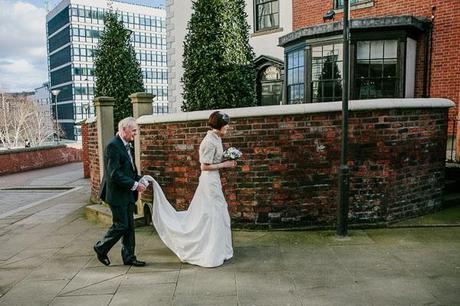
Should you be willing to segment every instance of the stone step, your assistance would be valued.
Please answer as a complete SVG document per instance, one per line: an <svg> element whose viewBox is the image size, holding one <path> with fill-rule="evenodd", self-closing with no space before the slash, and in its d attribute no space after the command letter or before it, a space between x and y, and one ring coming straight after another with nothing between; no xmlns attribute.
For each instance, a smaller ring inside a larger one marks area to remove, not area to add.
<svg viewBox="0 0 460 306"><path fill-rule="evenodd" d="M89 205L85 207L85 215L88 220L94 221L101 224L109 226L112 225L112 214L110 208L107 206L99 204L92 204L94 205ZM134 214L134 226L137 227L146 226L144 217L136 214Z"/></svg>

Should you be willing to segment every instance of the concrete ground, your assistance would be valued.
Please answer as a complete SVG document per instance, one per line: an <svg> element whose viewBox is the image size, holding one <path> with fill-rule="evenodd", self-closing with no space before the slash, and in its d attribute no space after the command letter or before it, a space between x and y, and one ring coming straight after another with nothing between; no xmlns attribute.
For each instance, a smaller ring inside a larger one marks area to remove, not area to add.
<svg viewBox="0 0 460 306"><path fill-rule="evenodd" d="M136 228L138 259L147 261L148 265L141 268L126 266L121 263L119 243L109 254L113 265L106 267L98 262L91 247L105 232L107 228L84 219L83 210L89 197L89 181L82 178L82 167L79 163L0 177L0 301L0 305L278 305L460 305L460 227L426 227L359 230L351 230L349 239L337 240L333 231L233 231L235 257L220 267L209 269L181 263L162 243L151 227Z"/></svg>

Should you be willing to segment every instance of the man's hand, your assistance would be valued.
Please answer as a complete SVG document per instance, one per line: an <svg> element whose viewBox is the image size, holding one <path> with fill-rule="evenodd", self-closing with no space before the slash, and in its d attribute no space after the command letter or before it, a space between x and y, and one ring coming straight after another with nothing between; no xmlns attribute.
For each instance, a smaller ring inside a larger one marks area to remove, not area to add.
<svg viewBox="0 0 460 306"><path fill-rule="evenodd" d="M143 192L146 188L142 183L139 183L136 189L139 193Z"/></svg>

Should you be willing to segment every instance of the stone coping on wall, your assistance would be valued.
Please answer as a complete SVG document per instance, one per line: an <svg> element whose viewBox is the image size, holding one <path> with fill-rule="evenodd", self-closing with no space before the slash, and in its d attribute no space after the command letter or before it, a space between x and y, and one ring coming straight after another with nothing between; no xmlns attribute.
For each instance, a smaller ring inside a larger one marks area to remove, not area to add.
<svg viewBox="0 0 460 306"><path fill-rule="evenodd" d="M57 145L37 146L25 148L12 148L8 149L0 150L0 155L11 154L16 153L29 152L46 150L50 150L58 148L63 148L68 147L64 144L61 144Z"/></svg>
<svg viewBox="0 0 460 306"><path fill-rule="evenodd" d="M296 104L286 105L264 106L226 109L220 109L232 118L268 116L302 114L332 112L338 112L342 110L342 102L325 102L321 103ZM451 100L440 98L408 98L406 99L383 99L361 100L353 100L349 102L349 111L362 111L388 109L430 108L448 108L456 106ZM147 124L171 122L177 122L199 120L207 120L209 116L214 110L206 110L202 111L174 113L160 116L156 115L150 115L142 116L136 120L138 124Z"/></svg>
<svg viewBox="0 0 460 306"><path fill-rule="evenodd" d="M88 118L85 120L86 125L87 124L95 123L97 121L97 117L95 116L93 116Z"/></svg>

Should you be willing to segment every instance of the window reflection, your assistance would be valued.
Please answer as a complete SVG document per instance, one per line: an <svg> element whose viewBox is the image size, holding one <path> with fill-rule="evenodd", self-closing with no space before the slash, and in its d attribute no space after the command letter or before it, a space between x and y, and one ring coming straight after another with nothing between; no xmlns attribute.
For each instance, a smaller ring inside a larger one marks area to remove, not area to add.
<svg viewBox="0 0 460 306"><path fill-rule="evenodd" d="M300 103L304 102L304 49L289 52L287 56L287 74L288 78L287 83L287 101L289 104Z"/></svg>
<svg viewBox="0 0 460 306"><path fill-rule="evenodd" d="M357 43L357 58L355 68L355 89L358 99L390 97L397 97L399 92L398 86L399 80L397 76L398 66L397 52L398 48L397 40L381 40L377 41L361 41Z"/></svg>
<svg viewBox="0 0 460 306"><path fill-rule="evenodd" d="M312 47L312 101L315 102L338 101L342 99L342 66L343 60L342 43L335 43Z"/></svg>

